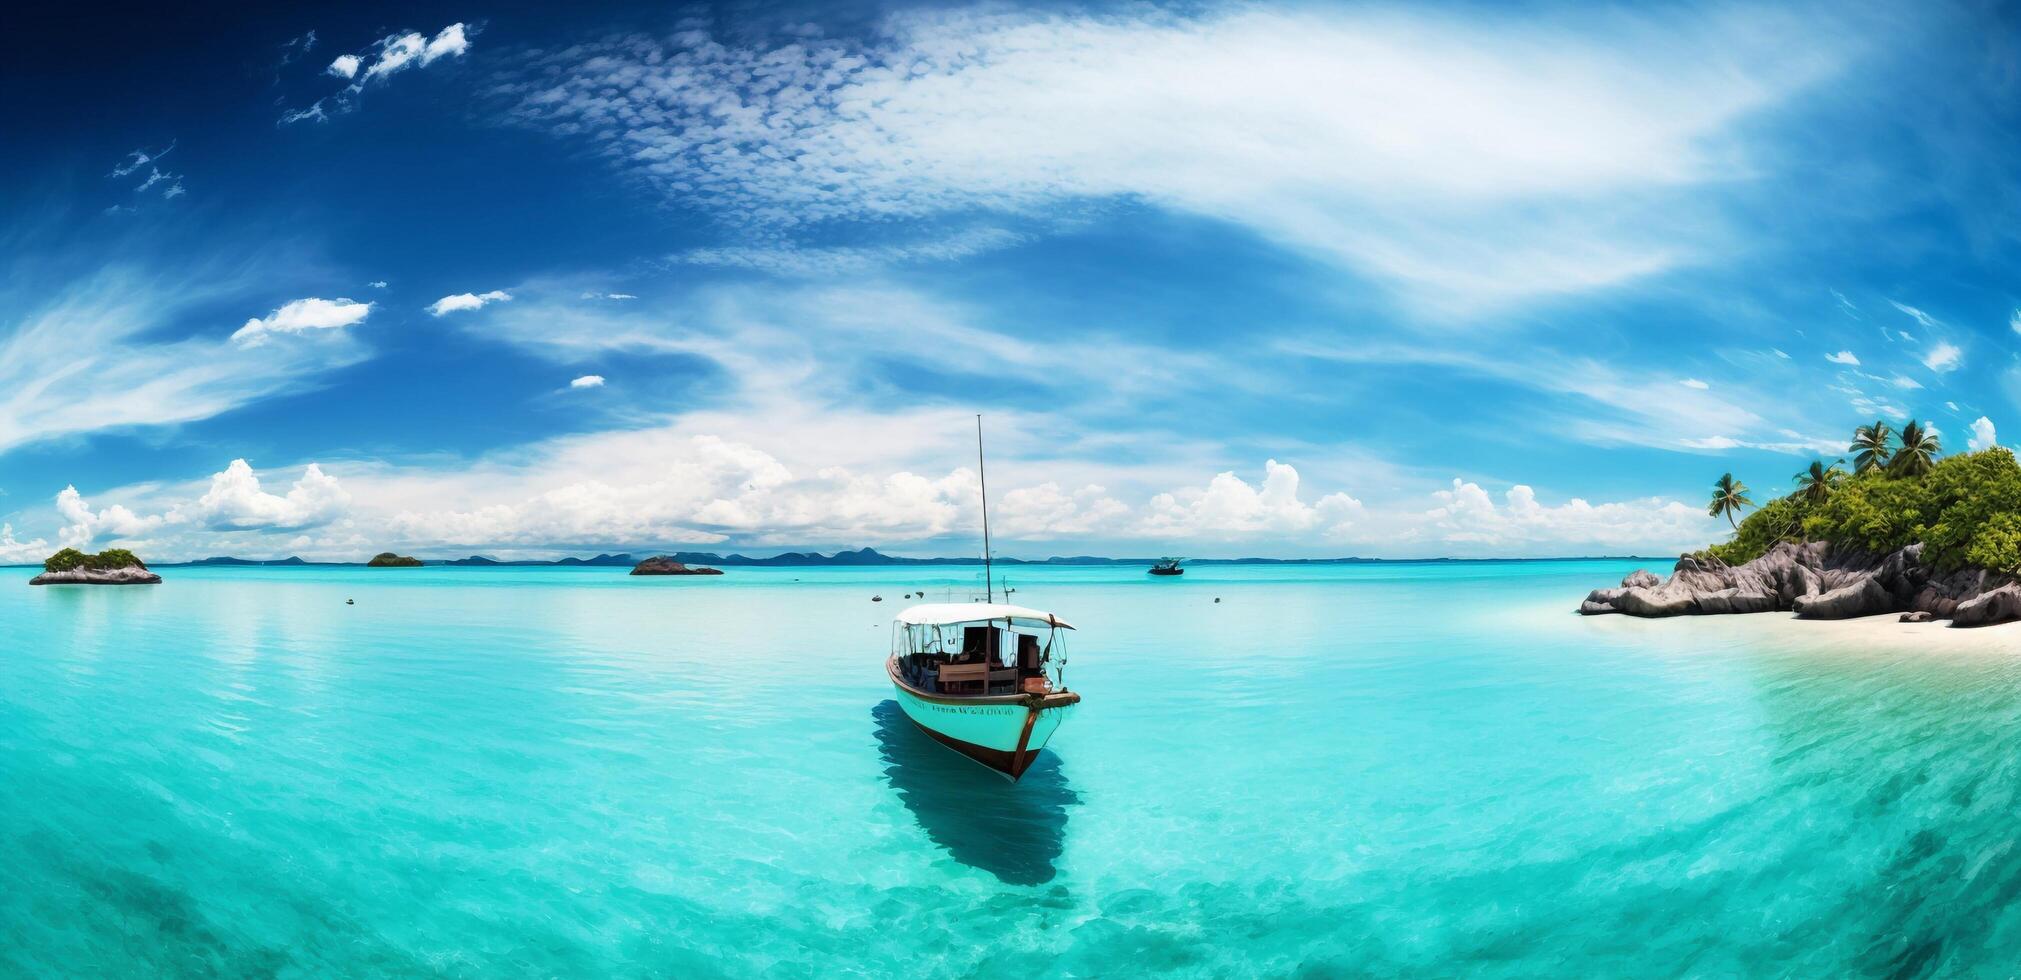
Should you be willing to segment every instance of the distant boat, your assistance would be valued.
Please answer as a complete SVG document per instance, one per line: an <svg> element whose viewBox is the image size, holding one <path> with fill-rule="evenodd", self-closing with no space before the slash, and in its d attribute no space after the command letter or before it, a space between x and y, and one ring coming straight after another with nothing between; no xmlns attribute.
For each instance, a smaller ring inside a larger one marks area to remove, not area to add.
<svg viewBox="0 0 2021 980"><path fill-rule="evenodd" d="M1184 571L1180 566L1182 558L1168 558L1159 559L1147 572L1152 575L1167 576L1174 576L1183 575Z"/></svg>
<svg viewBox="0 0 2021 980"><path fill-rule="evenodd" d="M986 481L983 468L981 417L977 415L978 471L982 502L985 593L982 602L922 604L905 609L894 620L892 648L886 667L900 708L913 723L936 741L1015 781L1029 769L1080 696L1064 688L1065 651L1061 631L1074 628L1048 612L996 601L990 557Z"/></svg>

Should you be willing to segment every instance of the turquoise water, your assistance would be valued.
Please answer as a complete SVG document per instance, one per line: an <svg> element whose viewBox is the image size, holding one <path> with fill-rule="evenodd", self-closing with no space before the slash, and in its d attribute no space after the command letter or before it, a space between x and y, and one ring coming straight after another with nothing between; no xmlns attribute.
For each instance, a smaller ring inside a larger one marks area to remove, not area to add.
<svg viewBox="0 0 2021 980"><path fill-rule="evenodd" d="M1616 580L1633 562L1291 568L1202 566L1173 581L1129 569L1013 570L1019 598L1077 622L1067 681L1086 696L1034 773L1014 787L911 731L890 706L881 664L901 592L969 584L968 569L739 569L719 579L637 580L611 569L172 569L156 589L0 588L0 975L371 976L1255 974L1691 975L2008 973L2021 948L2021 643L1990 632L1982 648L1828 648L1822 634L1755 620L1646 623L1571 615L1585 589Z"/></svg>

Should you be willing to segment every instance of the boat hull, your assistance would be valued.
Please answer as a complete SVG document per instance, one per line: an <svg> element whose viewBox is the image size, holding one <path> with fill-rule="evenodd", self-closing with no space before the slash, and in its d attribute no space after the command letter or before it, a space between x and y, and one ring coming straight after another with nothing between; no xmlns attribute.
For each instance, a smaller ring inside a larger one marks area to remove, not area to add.
<svg viewBox="0 0 2021 980"><path fill-rule="evenodd" d="M1068 709L1080 699L1070 693L988 698L961 698L939 697L922 693L893 677L895 700L908 718L931 738L975 761L1014 780L1022 776L1059 727Z"/></svg>

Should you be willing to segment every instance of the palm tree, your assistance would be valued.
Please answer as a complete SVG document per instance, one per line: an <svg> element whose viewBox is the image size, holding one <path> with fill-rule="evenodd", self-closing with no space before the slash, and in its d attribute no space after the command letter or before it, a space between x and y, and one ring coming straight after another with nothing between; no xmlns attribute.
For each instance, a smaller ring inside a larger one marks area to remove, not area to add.
<svg viewBox="0 0 2021 980"><path fill-rule="evenodd" d="M1855 472L1861 474L1887 467L1890 456L1892 431L1884 421L1878 419L1870 426L1861 426L1856 429L1854 439L1848 450L1855 454L1854 459Z"/></svg>
<svg viewBox="0 0 2021 980"><path fill-rule="evenodd" d="M1742 483L1734 479L1731 473L1725 473L1715 484L1708 512L1712 516L1727 516L1731 525L1737 530L1737 522L1735 516L1742 508L1754 506L1748 495L1748 488Z"/></svg>
<svg viewBox="0 0 2021 980"><path fill-rule="evenodd" d="M1827 500L1845 475L1839 464L1845 461L1841 459L1829 466L1820 461L1814 461L1807 469L1795 475L1794 479L1798 491L1805 500L1813 504L1822 504Z"/></svg>
<svg viewBox="0 0 2021 980"><path fill-rule="evenodd" d="M1936 457L1942 451L1937 436L1915 421L1911 421L1905 424L1900 435L1901 445L1888 465L1891 472L1899 476L1919 476L1930 471Z"/></svg>

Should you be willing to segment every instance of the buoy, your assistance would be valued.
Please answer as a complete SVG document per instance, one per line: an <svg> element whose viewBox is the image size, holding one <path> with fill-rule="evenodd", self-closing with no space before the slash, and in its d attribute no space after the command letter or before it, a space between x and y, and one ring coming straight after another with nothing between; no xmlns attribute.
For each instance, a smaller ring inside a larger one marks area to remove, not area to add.
<svg viewBox="0 0 2021 980"><path fill-rule="evenodd" d="M1220 597L1215 597L1213 601L1217 604L1221 602L1221 601Z"/></svg>
<svg viewBox="0 0 2021 980"><path fill-rule="evenodd" d="M347 599L346 601L347 605L354 605L356 600L352 599Z"/></svg>
<svg viewBox="0 0 2021 980"><path fill-rule="evenodd" d="M870 601L879 602L883 601L880 595L874 595Z"/></svg>

